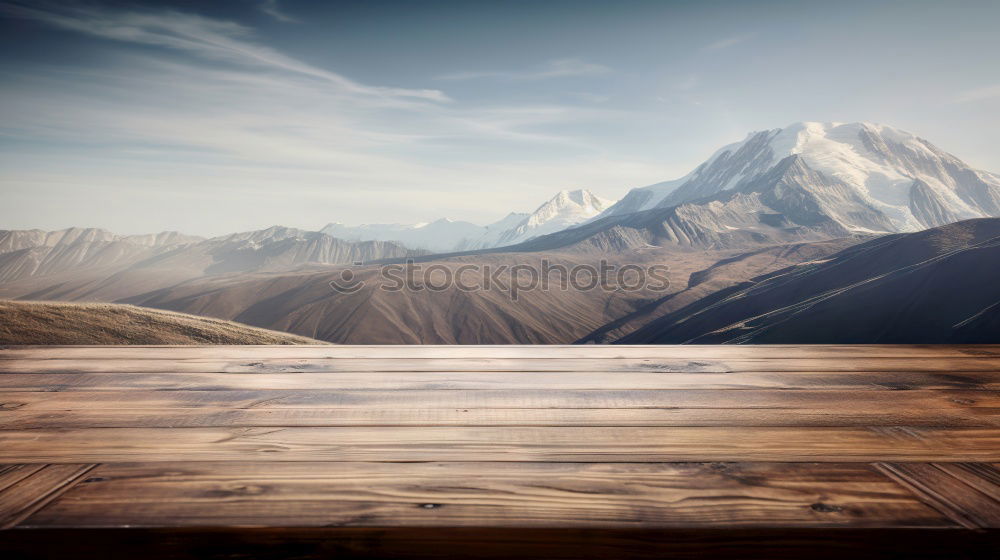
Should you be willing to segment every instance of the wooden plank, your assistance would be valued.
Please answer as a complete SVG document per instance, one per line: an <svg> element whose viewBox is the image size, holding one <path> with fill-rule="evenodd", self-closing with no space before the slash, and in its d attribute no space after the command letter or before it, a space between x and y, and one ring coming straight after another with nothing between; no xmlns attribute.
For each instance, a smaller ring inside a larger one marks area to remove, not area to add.
<svg viewBox="0 0 1000 560"><path fill-rule="evenodd" d="M44 556L44 542L109 544L101 551L64 550L84 557L120 555L122 544L157 538L176 543L178 555L219 548L220 536L231 530L232 543L267 534L276 557L333 557L374 551L396 553L415 543L460 544L469 557L481 551L498 557L527 557L545 547L545 557L617 557L618 543L644 557L690 555L776 557L775 541L791 546L796 558L835 551L858 558L858 550L839 547L846 535L889 555L908 547L915 557L934 550L970 558L998 544L997 498L1000 473L1000 347L193 347L0 349L0 454L7 463L48 463L29 467L0 467L0 504L32 502L11 517L19 527L0 535L0 553L8 557ZM103 463L72 488L46 491L54 470ZM72 531L134 527L104 542L89 531L85 540ZM565 556L571 539L594 539ZM321 532L289 538L276 530ZM266 557L271 551L246 548L248 557Z"/></svg>
<svg viewBox="0 0 1000 560"><path fill-rule="evenodd" d="M271 463L104 464L67 494L22 523L22 527L145 527L226 526L457 527L543 527L668 528L724 525L728 527L947 527L955 524L865 464L634 464L524 463L512 464L468 463Z"/></svg>
<svg viewBox="0 0 1000 560"><path fill-rule="evenodd" d="M74 428L0 431L0 445L9 461L62 463L150 461L223 461L246 460L273 461L483 461L628 462L715 461L838 462L849 461L1000 462L1000 431L980 428L923 428L893 427L873 428L659 427L432 427L158 428Z"/></svg>
<svg viewBox="0 0 1000 560"><path fill-rule="evenodd" d="M1000 504L1000 470L996 466L985 463L942 463L934 465L939 469L958 479L994 500Z"/></svg>
<svg viewBox="0 0 1000 560"><path fill-rule="evenodd" d="M16 525L67 490L96 465L90 464L63 464L61 465L45 465L0 492L0 530L8 529Z"/></svg>
<svg viewBox="0 0 1000 560"><path fill-rule="evenodd" d="M1000 345L470 345L466 346L448 345L286 345L280 346L191 345L187 346L12 346L0 347L0 359L52 358L77 359L300 359L341 358L359 359L414 358L612 358L685 360L710 358L719 359L761 358L775 360L806 358L831 358L850 359L873 358L984 357L1000 357Z"/></svg>
<svg viewBox="0 0 1000 560"><path fill-rule="evenodd" d="M0 493L8 488L18 483L25 478L33 474L45 466L38 464L9 464L7 465L0 465Z"/></svg>
<svg viewBox="0 0 1000 560"><path fill-rule="evenodd" d="M1000 410L1000 391L817 391L743 390L725 391L696 389L684 390L559 390L543 388L536 389L484 390L467 391L449 390L346 391L328 390L190 391L56 391L0 393L0 415L10 411L35 411L80 409L197 408L206 407L240 409L332 408L391 409L506 409L550 408L554 409L679 408L741 409L790 408L821 410L838 410L845 414L871 412L913 413L923 410L942 410L956 412L971 412L982 416L997 415Z"/></svg>
<svg viewBox="0 0 1000 560"><path fill-rule="evenodd" d="M878 468L887 475L910 489L921 499L959 524L970 529L1000 529L1000 502L981 492L933 464L910 463L906 464L879 463Z"/></svg>
<svg viewBox="0 0 1000 560"><path fill-rule="evenodd" d="M513 372L394 372L390 375L369 372L229 373L181 372L119 373L95 372L74 374L16 373L0 373L0 391L70 391L197 390L305 389L458 390L539 388L552 389L778 389L787 390L812 389L890 390L935 389L969 389L1000 390L1000 372L743 372L721 373L659 372Z"/></svg>
<svg viewBox="0 0 1000 560"><path fill-rule="evenodd" d="M819 391L722 391L700 390L672 391L512 391L356 391L269 392L189 391L66 393L53 392L0 394L0 430L63 426L84 427L296 426L481 425L683 426L861 426L894 425L967 427L996 426L1000 420L1000 394L993 392L953 391L885 391L881 392Z"/></svg>
<svg viewBox="0 0 1000 560"><path fill-rule="evenodd" d="M267 373L316 372L461 372L649 372L653 373L694 372L713 373L746 372L993 372L1000 372L1000 358L942 357L938 358L881 358L849 359L835 358L757 359L718 359L678 360L594 358L549 358L501 359L483 358L315 359L286 360L265 358L252 360L172 359L140 359L86 360L57 358L45 359L16 359L0 360L0 373L71 373L116 372L126 373L201 372Z"/></svg>
<svg viewBox="0 0 1000 560"><path fill-rule="evenodd" d="M703 426L842 427L909 426L922 427L1000 427L1000 415L996 409L973 408L957 411L942 409L907 409L901 406L844 411L844 405L831 404L827 409L799 408L613 408L464 409L277 408L264 405L260 408L236 409L213 407L185 408L81 408L62 410L16 410L0 413L1 429L32 429L71 426L78 428L150 427L175 428L197 427L422 426Z"/></svg>

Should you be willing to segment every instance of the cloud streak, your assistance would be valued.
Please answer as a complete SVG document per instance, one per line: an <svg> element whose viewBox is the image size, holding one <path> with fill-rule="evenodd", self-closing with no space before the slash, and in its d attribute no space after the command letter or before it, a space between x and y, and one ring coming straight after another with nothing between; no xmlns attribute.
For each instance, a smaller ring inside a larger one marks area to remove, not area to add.
<svg viewBox="0 0 1000 560"><path fill-rule="evenodd" d="M263 0L258 7L260 11L270 16L276 20L285 23L299 23L299 20L285 13L281 8L278 0Z"/></svg>
<svg viewBox="0 0 1000 560"><path fill-rule="evenodd" d="M520 81L543 80L557 78L603 75L611 72L611 68L603 65L592 63L577 59L557 59L548 62L540 68L523 71L473 71L450 73L438 77L443 80L458 81L484 79L490 79Z"/></svg>
<svg viewBox="0 0 1000 560"><path fill-rule="evenodd" d="M324 81L346 93L371 96L385 99L407 98L446 103L449 99L443 92L433 89L412 89L371 86L359 83L334 72L311 65L254 42L251 29L235 22L208 18L193 14L169 11L155 13L147 12L122 12L96 7L45 3L33 6L9 2L0 4L0 14L42 22L51 26L116 41L157 46L185 52L207 59L301 75Z"/></svg>
<svg viewBox="0 0 1000 560"><path fill-rule="evenodd" d="M756 37L758 33L744 33L721 39L707 45L702 48L703 51L716 51L726 49L748 41Z"/></svg>
<svg viewBox="0 0 1000 560"><path fill-rule="evenodd" d="M149 220L192 220L161 228L217 232L250 228L259 218L309 227L353 215L369 220L419 220L451 215L486 222L560 187L640 184L660 177L659 167L628 152L611 157L598 133L631 120L626 111L581 100L563 91L526 101L488 101L471 95L451 101L440 89L388 88L361 82L281 52L240 22L175 11L132 11L90 6L0 1L0 15L34 21L56 30L55 42L70 32L108 40L92 57L66 64L58 59L17 69L0 82L0 134L7 144L0 154L0 190L23 194L0 218L35 215L116 227L134 213L140 228ZM503 74L512 81L606 74L611 69L575 59L559 59L542 64L530 72ZM96 200L123 200L117 208L142 208L154 200L159 216L119 211Z"/></svg>

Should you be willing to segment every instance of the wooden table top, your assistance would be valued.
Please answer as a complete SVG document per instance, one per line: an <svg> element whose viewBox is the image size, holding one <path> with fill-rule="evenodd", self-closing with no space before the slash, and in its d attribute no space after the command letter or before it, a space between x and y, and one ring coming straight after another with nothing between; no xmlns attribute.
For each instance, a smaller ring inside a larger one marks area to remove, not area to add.
<svg viewBox="0 0 1000 560"><path fill-rule="evenodd" d="M21 558L141 556L253 558L450 557L474 558L851 557L990 557L1000 552L1000 346L380 346L197 346L189 347L6 347L0 351L0 549Z"/></svg>

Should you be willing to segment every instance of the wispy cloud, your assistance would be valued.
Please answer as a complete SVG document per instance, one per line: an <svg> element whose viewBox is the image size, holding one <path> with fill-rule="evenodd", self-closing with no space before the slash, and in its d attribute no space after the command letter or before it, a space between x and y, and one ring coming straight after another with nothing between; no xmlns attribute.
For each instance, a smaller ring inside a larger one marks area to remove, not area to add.
<svg viewBox="0 0 1000 560"><path fill-rule="evenodd" d="M517 200L561 186L640 183L656 176L659 166L641 163L628 152L614 162L604 157L604 145L586 132L628 121L625 112L559 96L557 101L500 104L461 99L452 101L436 90L388 88L361 83L324 68L306 63L264 44L249 27L235 22L174 11L136 13L105 8L0 2L0 15L29 18L62 30L118 41L85 63L36 65L0 83L0 136L17 141L0 154L0 188L40 189L61 203L67 215L103 211L87 203L96 193L169 199L228 200L227 212L213 214L212 227L235 229L238 216L253 216L283 209L287 215L319 224L348 215L387 220L390 207L395 219L429 219L462 211L463 217L488 216ZM536 70L537 77L606 72L605 67L557 60ZM187 215L179 203L164 202L164 215Z"/></svg>
<svg viewBox="0 0 1000 560"><path fill-rule="evenodd" d="M299 20L285 13L282 9L279 3L279 0L262 0L259 6L260 11L270 16L278 21L288 23L298 23Z"/></svg>
<svg viewBox="0 0 1000 560"><path fill-rule="evenodd" d="M954 102L959 103L965 103L985 100L1000 97L1000 84L994 84L964 91L955 96Z"/></svg>
<svg viewBox="0 0 1000 560"><path fill-rule="evenodd" d="M723 38L714 42L704 46L701 50L708 51L715 51L729 48L750 40L756 37L758 33L753 32L749 33L745 33Z"/></svg>
<svg viewBox="0 0 1000 560"><path fill-rule="evenodd" d="M387 98L412 98L440 102L450 100L443 92L433 89L409 89L372 86L359 83L334 72L308 64L253 41L252 30L236 22L214 19L192 14L173 11L155 12L128 12L90 6L43 3L31 5L5 2L0 4L0 14L42 22L52 26L118 41L158 46L186 52L205 58L301 75L323 80L345 92Z"/></svg>
<svg viewBox="0 0 1000 560"><path fill-rule="evenodd" d="M474 71L460 72L442 75L439 79L456 81L482 79L519 80L540 80L556 78L600 75L610 73L612 68L599 64L591 63L578 59L557 59L548 62L541 67L522 71Z"/></svg>

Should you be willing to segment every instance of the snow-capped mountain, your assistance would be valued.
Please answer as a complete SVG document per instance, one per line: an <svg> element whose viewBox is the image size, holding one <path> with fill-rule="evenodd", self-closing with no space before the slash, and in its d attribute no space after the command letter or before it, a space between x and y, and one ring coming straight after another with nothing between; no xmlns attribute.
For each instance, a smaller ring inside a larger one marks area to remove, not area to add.
<svg viewBox="0 0 1000 560"><path fill-rule="evenodd" d="M943 151L915 135L888 126L868 123L833 123L801 122L784 128L751 133L742 141L724 147L684 178L632 190L620 201L606 211L602 217L617 216L659 208L667 208L711 198L726 192L750 194L763 188L761 180L794 158L794 171L800 174L803 202L849 231L903 232L919 230L964 219L1000 215L1000 176L973 169L956 157Z"/></svg>
<svg viewBox="0 0 1000 560"><path fill-rule="evenodd" d="M486 226L481 226L467 222L442 219L430 223L408 224L366 224L358 226L349 226L339 223L332 223L322 228L321 232L339 238L352 241L376 240L397 242L410 247L442 252L483 249L515 244L542 235L559 231L581 223L598 215L612 205L613 201L603 199L586 190L562 191L530 213L511 213L497 222Z"/></svg>
<svg viewBox="0 0 1000 560"><path fill-rule="evenodd" d="M529 213L511 212L502 219L484 227L482 231L478 236L460 244L454 246L453 250L474 250L494 247L501 243L501 238L505 236L508 232L522 224L531 214Z"/></svg>
<svg viewBox="0 0 1000 560"><path fill-rule="evenodd" d="M568 191L564 190L542 205L531 214L524 218L516 225L503 233L492 246L512 245L538 236L556 232L581 223L601 213L613 205L614 201L598 197L588 190Z"/></svg>

